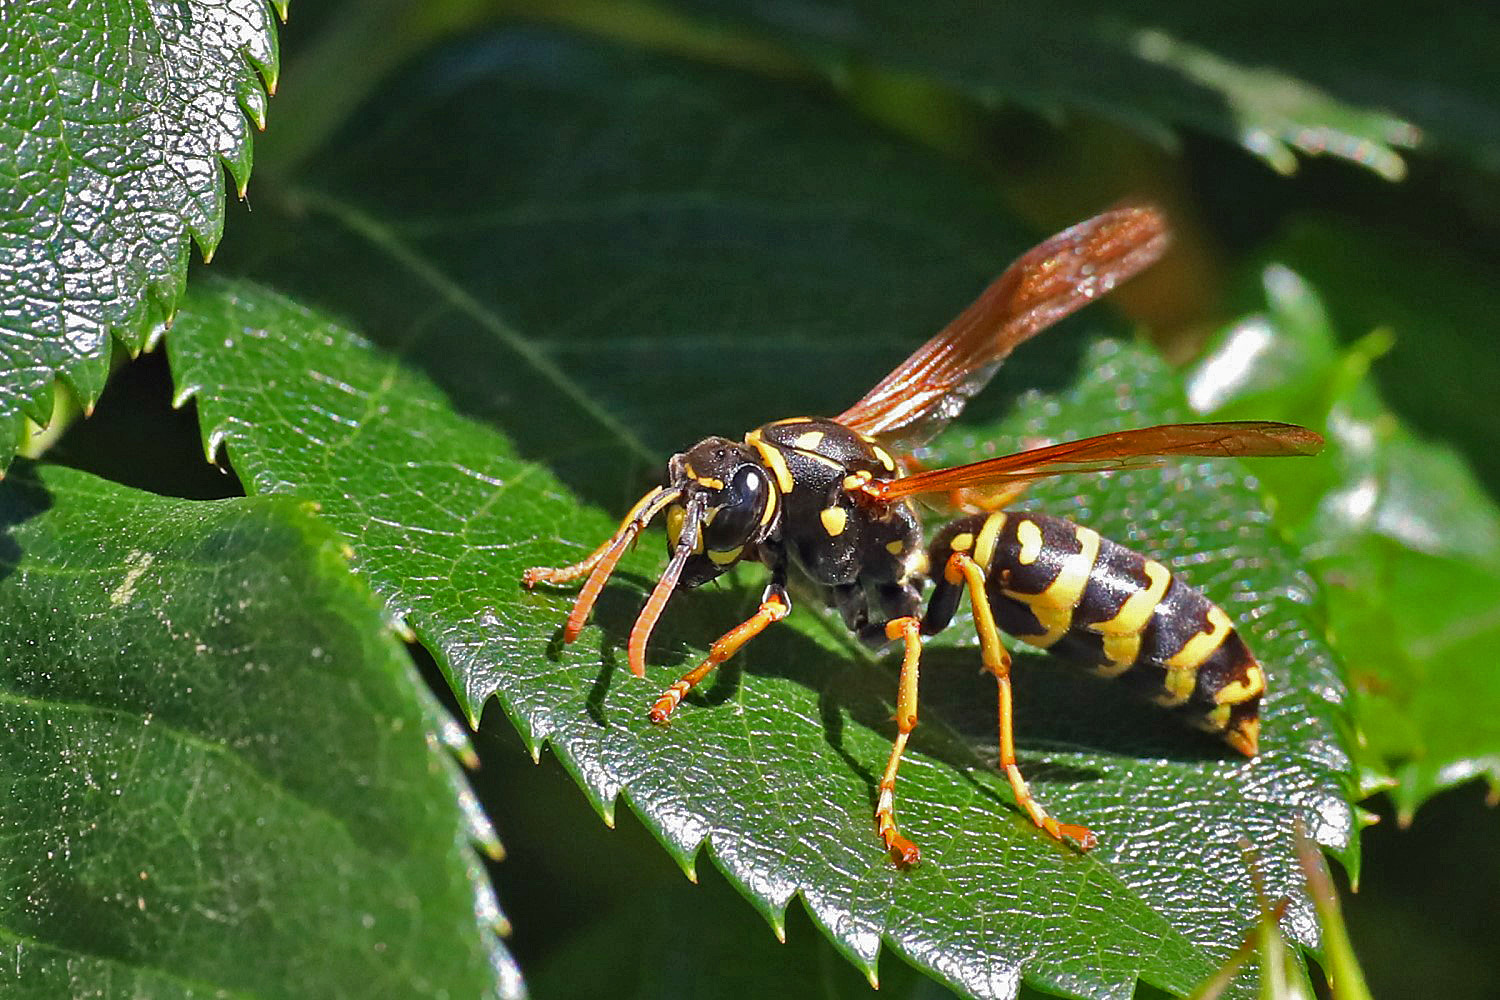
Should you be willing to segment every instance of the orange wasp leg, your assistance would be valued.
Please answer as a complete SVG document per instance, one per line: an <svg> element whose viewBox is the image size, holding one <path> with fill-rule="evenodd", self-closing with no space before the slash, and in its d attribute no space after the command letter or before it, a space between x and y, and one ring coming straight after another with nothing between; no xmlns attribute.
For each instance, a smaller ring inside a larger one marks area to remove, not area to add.
<svg viewBox="0 0 1500 1000"><path fill-rule="evenodd" d="M919 847L897 831L894 814L894 793L897 771L911 732L917 723L917 709L920 653L920 620L912 615L887 622L886 634L889 639L903 639L905 648L899 678L896 716L897 734L886 769L879 785L875 816L877 831L891 856L902 867L915 866L920 860Z"/></svg>
<svg viewBox="0 0 1500 1000"><path fill-rule="evenodd" d="M665 723L684 697L714 669L737 653L743 646L769 626L782 620L789 614L790 604L778 590L773 589L764 599L758 611L749 619L732 629L712 644L706 659L663 692L650 709L649 716L654 723Z"/></svg>
<svg viewBox="0 0 1500 1000"><path fill-rule="evenodd" d="M1009 506L1027 491L1030 483L1018 482L990 489L963 487L949 492L949 500L955 509L970 513L994 513L1002 510Z"/></svg>
<svg viewBox="0 0 1500 1000"><path fill-rule="evenodd" d="M998 685L999 762L1007 777L1017 801L1036 825L1054 838L1072 840L1084 851L1097 844L1097 837L1085 826L1060 823L1051 817L1034 798L1016 763L1015 756L1012 711L1012 690L1009 675L1011 659L1002 642L985 589L985 575L979 564L966 553L954 552L943 571L949 584L967 584L975 628L980 640L982 661L985 669L995 675Z"/></svg>

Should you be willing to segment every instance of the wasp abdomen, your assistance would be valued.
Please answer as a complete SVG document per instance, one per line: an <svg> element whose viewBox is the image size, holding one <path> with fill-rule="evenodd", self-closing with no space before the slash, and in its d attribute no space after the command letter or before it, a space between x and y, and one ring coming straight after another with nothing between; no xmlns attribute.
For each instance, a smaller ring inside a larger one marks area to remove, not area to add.
<svg viewBox="0 0 1500 1000"><path fill-rule="evenodd" d="M1259 703L1265 687L1263 672L1224 611L1157 562L1064 519L1026 512L1005 512L962 519L944 530L933 545L933 566L942 566L953 551L965 551L985 570L985 590L1000 630L1109 677L1114 677L1175 712L1196 727L1220 734L1235 748L1252 757L1257 749ZM958 593L939 590L928 615L957 606Z"/></svg>

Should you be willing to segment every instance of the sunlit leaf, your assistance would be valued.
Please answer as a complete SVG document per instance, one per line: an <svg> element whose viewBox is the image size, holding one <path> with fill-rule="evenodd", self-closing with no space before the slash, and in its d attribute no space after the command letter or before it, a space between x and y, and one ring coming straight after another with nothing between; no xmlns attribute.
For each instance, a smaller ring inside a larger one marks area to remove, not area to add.
<svg viewBox="0 0 1500 1000"><path fill-rule="evenodd" d="M278 66L271 7L285 15L287 0L198 0L190 4L105 0L84 4L47 0L8 0L0 11L0 252L0 472L14 453L25 417L44 424L52 415L52 386L60 376L88 407L96 400L108 369L112 334L134 352L141 348L155 319L171 314L183 289L191 239L209 256L218 244L224 219L224 166L243 192L251 168L250 123L264 120L267 85L274 86Z"/></svg>

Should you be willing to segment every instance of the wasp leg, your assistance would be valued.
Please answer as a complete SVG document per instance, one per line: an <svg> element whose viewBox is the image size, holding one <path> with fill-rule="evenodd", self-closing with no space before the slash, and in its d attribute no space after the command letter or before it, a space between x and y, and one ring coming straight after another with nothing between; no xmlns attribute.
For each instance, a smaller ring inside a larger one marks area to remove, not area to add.
<svg viewBox="0 0 1500 1000"><path fill-rule="evenodd" d="M614 544L620 533L618 530L615 534L606 539L589 556L579 562L562 567L531 567L525 570L522 576L522 584L529 589L533 588L539 583L559 584L573 581L590 573Z"/></svg>
<svg viewBox="0 0 1500 1000"><path fill-rule="evenodd" d="M885 772L879 785L875 817L877 832L894 860L902 867L915 866L920 860L920 848L897 831L894 814L894 793L896 774L911 732L917 723L919 664L921 648L919 619L914 616L905 616L886 623L886 634L889 639L903 639L905 647L899 679L896 717L897 734Z"/></svg>
<svg viewBox="0 0 1500 1000"><path fill-rule="evenodd" d="M1026 482L1018 482L998 487L982 488L965 487L950 491L949 500L953 507L968 514L984 513L988 514L1004 510L1025 493L1030 484Z"/></svg>
<svg viewBox="0 0 1500 1000"><path fill-rule="evenodd" d="M712 645L706 659L663 692L650 709L649 716L654 723L665 723L688 692L699 683L715 668L730 658L741 648L770 625L782 620L790 613L790 601L782 584L774 583L768 586L759 609L753 616L725 634Z"/></svg>
<svg viewBox="0 0 1500 1000"><path fill-rule="evenodd" d="M997 678L998 690L999 762L1007 777L1017 801L1036 825L1058 840L1070 839L1085 851L1097 844L1096 836L1084 826L1060 823L1051 817L1034 798L1016 763L1012 715L1012 690L1009 675L1011 660L1000 637L986 590L984 572L978 563L966 553L954 552L944 569L944 579L951 584L965 583L969 593L975 628L980 640L982 661L985 668Z"/></svg>

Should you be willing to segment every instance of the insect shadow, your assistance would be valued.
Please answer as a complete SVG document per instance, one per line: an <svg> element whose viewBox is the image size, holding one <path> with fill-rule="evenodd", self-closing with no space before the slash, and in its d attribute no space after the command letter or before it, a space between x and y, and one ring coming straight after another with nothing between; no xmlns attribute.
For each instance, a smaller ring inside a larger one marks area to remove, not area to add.
<svg viewBox="0 0 1500 1000"><path fill-rule="evenodd" d="M1028 779L1037 785L1091 783L1105 776L1100 769L1043 759L1058 751L1099 753L1129 759L1164 759L1181 763L1221 761L1231 754L1220 741L1188 729L1159 708L1052 656L1013 649L1018 761ZM871 660L850 647L834 651L794 628L769 629L689 694L677 712L722 711L738 696L746 676L787 679L817 693L818 714L826 742L867 785L872 806L881 773L845 747L845 728L852 723L893 739L897 733L893 717L899 656L892 650ZM995 781L980 782L977 775L998 770L996 681L981 668L977 646L938 644L924 650L919 724L912 736L912 750L949 765L986 797L1011 809L1014 803ZM698 662L705 643L746 617L755 606L754 595L737 586L703 588L669 609L651 643L650 664L682 673ZM605 703L614 684L635 679L621 673L625 640L653 580L626 573L631 586L607 588L595 609L599 668L585 701L594 723L607 726L618 709ZM651 670L652 685L635 684L642 718L665 683L661 671ZM549 658L561 655L561 627L547 647ZM793 615L824 614L802 602ZM830 617L829 634L846 635L840 623Z"/></svg>

